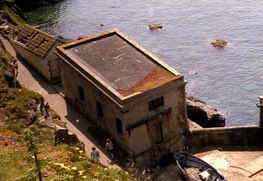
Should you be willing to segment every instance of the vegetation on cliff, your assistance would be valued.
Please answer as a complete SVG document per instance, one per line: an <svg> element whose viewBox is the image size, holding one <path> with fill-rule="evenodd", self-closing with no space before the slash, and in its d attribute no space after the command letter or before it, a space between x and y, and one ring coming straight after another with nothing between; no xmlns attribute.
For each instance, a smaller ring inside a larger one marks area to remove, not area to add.
<svg viewBox="0 0 263 181"><path fill-rule="evenodd" d="M25 24L25 21L9 7L5 5L0 3L0 23L4 23L5 22L11 24L15 26L23 24Z"/></svg>
<svg viewBox="0 0 263 181"><path fill-rule="evenodd" d="M61 0L32 0L34 1L26 0L2 0L4 3L11 7L15 7L15 9L19 9L19 11L24 12L33 8L39 7L44 5L56 3L60 1Z"/></svg>

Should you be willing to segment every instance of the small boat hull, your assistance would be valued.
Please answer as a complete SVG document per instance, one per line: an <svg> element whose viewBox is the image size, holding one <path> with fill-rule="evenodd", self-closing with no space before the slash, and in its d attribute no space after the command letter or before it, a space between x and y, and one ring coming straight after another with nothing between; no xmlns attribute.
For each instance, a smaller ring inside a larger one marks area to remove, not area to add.
<svg viewBox="0 0 263 181"><path fill-rule="evenodd" d="M219 173L218 172L217 170L210 165L204 161L194 156L184 152L180 152L176 154L176 161L177 165L184 175L185 176L187 180L192 181L226 181L227 179Z"/></svg>

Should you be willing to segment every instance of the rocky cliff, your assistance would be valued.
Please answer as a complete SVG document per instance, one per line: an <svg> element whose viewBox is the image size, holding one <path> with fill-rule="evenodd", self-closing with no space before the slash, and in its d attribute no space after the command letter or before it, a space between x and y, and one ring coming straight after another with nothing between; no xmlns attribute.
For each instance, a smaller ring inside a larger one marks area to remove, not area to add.
<svg viewBox="0 0 263 181"><path fill-rule="evenodd" d="M60 1L61 0L36 0L32 1L26 0L1 0L3 1L8 5L12 7L12 6L16 6L16 8L17 8L23 11L23 12L31 9L34 8L45 5L53 3L56 3Z"/></svg>
<svg viewBox="0 0 263 181"><path fill-rule="evenodd" d="M193 121L202 127L206 128L211 127L221 127L225 126L225 124L226 118L219 112L214 108L209 105L205 102L199 99L192 96L187 96L187 115L190 120Z"/></svg>

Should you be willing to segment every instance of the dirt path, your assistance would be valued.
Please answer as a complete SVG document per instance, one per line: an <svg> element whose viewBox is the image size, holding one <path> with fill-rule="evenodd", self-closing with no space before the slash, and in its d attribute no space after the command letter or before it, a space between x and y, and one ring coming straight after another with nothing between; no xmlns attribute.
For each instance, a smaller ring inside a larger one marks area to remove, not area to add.
<svg viewBox="0 0 263 181"><path fill-rule="evenodd" d="M111 161L104 152L104 150L88 132L87 129L89 126L89 124L83 115L65 100L63 96L50 84L48 83L35 71L23 61L19 60L18 63L19 68L18 71L18 79L21 84L28 89L39 93L43 95L45 99L49 103L50 107L58 113L63 121L66 123L68 130L76 134L80 141L85 144L85 150L88 156L89 156L92 147L94 146L98 148L100 152L100 162L104 165L108 167L116 167L116 165L109 164ZM5 39L0 35L0 38L5 48L12 56L16 57L16 54L11 44Z"/></svg>

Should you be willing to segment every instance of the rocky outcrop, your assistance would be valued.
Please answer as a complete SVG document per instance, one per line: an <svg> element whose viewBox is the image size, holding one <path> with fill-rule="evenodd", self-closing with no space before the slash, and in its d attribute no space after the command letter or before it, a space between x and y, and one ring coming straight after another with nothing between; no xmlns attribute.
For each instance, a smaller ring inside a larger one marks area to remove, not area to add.
<svg viewBox="0 0 263 181"><path fill-rule="evenodd" d="M189 126L189 127L191 130L194 129L202 129L202 127L198 124L194 122L189 119L187 119Z"/></svg>
<svg viewBox="0 0 263 181"><path fill-rule="evenodd" d="M163 28L164 27L160 24L150 24L149 27L150 30L158 30Z"/></svg>
<svg viewBox="0 0 263 181"><path fill-rule="evenodd" d="M58 126L55 131L55 143L58 144L62 143L66 143L72 145L70 144L75 144L79 143L79 141L77 137L74 133L69 132L68 129L64 128Z"/></svg>
<svg viewBox="0 0 263 181"><path fill-rule="evenodd" d="M228 42L226 40L222 39L214 39L216 40L212 40L210 43L214 46L212 47L222 48L226 47L228 44Z"/></svg>
<svg viewBox="0 0 263 181"><path fill-rule="evenodd" d="M209 105L205 102L200 100L200 99L190 96L187 96L187 115L190 120L193 121L202 127L206 128L211 127L221 127L225 126L225 124L226 118L221 114L214 108Z"/></svg>

